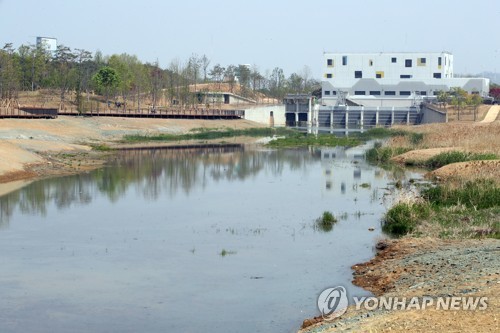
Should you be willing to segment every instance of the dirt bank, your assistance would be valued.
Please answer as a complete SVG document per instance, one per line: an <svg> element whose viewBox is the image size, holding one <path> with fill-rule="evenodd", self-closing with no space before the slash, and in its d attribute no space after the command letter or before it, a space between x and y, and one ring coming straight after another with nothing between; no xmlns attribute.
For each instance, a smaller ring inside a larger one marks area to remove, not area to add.
<svg viewBox="0 0 500 333"><path fill-rule="evenodd" d="M445 296L465 297L469 296L488 297L488 308L483 311L449 311L430 308L423 310L384 310L378 309L371 311L350 307L342 317L330 322L324 322L321 317L304 320L304 328L299 332L483 332L500 332L499 316L500 312L500 240L492 239L472 239L446 240L435 238L403 238L398 240L384 240L375 247L381 249L371 261L353 266L353 283L370 291L376 296L408 298L415 296L435 298ZM411 136L393 138L387 143L393 147L405 147L413 150L395 157L393 161L404 164L410 162L421 162L443 152L454 150L477 153L492 153L500 155L500 121L488 123L459 123L433 124L401 128L407 131L425 134L419 143L412 142ZM500 159L491 161L475 161L451 164L428 173L427 177L446 182L457 180L470 180L487 178L496 180L500 179ZM498 215L490 212L491 223L498 223ZM465 217L462 224L470 221Z"/></svg>
<svg viewBox="0 0 500 333"><path fill-rule="evenodd" d="M334 321L315 324L299 332L409 332L498 332L500 328L498 318L500 314L500 241L491 239L478 241L474 240L443 241L429 238L421 239L410 239L386 240L381 251L369 262L352 266L354 273L354 284L369 290L376 296L419 297L442 297L451 296L464 297L469 296L488 297L488 309L481 311L448 311L431 307L424 310L390 310L378 309L371 311L362 309L358 310L351 306L342 317Z"/></svg>
<svg viewBox="0 0 500 333"><path fill-rule="evenodd" d="M103 153L92 151L92 145L105 144L111 146L118 146L123 136L133 134L148 135L160 133L177 134L185 133L195 128L225 128L240 129L264 126L247 120L197 120L175 119L152 119L97 117L66 117L62 116L56 119L50 120L32 119L34 120L6 119L0 120L0 183L48 175L57 175L78 172L102 165L103 161ZM237 142L237 139L230 138L225 141Z"/></svg>

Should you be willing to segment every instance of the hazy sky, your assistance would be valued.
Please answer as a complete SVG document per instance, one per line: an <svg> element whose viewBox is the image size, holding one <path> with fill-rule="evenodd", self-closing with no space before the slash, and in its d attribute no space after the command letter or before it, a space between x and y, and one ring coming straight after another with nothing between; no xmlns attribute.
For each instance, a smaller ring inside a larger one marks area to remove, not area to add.
<svg viewBox="0 0 500 333"><path fill-rule="evenodd" d="M295 71L300 72L306 64L317 78L321 74L322 52L362 52L419 51L430 52L449 51L454 54L455 73L478 73L484 71L500 71L500 0L477 0L473 1L451 0L302 0L275 1L253 0L242 1L212 0L177 0L173 1L145 0L136 1L126 0L0 0L0 47L11 41L17 49L20 44L35 43L35 36L57 37L59 43L75 48L82 48L91 51L101 50L103 54L124 53L135 54L144 62L158 59L161 67L167 67L172 59L186 60L192 53L205 54L211 59L211 64L256 64L262 72L277 66L282 67L287 75Z"/></svg>

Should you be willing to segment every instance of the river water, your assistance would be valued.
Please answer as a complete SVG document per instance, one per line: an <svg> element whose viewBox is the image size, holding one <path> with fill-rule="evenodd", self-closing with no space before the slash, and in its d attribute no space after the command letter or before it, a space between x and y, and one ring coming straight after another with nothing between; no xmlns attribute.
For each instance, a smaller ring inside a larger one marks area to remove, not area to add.
<svg viewBox="0 0 500 333"><path fill-rule="evenodd" d="M316 298L324 288L344 285L351 296L368 295L366 291L351 285L352 272L349 266L372 258L375 241L381 237L380 218L387 207L383 200L389 183L410 177L400 170L384 170L365 163L361 150L340 148L289 150L271 150L246 146L233 145L223 147L133 150L121 152L107 167L84 174L41 180L0 198L0 332L295 332L304 318L317 315ZM320 230L314 222L325 211L332 211L340 220L331 230Z"/></svg>

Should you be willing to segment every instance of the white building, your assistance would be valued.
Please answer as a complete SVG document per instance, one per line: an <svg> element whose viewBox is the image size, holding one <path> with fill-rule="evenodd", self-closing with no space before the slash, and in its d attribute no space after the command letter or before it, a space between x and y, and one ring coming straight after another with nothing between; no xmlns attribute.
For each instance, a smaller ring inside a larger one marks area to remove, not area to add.
<svg viewBox="0 0 500 333"><path fill-rule="evenodd" d="M56 38L46 37L37 37L36 40L36 46L39 47L43 47L47 50L52 52L52 53L56 52L57 48L57 40Z"/></svg>
<svg viewBox="0 0 500 333"><path fill-rule="evenodd" d="M336 105L340 95L344 95L349 100L364 106L409 106L424 96L435 96L440 91L447 91L454 87L459 87L470 93L478 93L485 97L489 91L489 80L484 78L455 78L453 70L453 54L446 52L439 53L324 53L322 92L324 105Z"/></svg>

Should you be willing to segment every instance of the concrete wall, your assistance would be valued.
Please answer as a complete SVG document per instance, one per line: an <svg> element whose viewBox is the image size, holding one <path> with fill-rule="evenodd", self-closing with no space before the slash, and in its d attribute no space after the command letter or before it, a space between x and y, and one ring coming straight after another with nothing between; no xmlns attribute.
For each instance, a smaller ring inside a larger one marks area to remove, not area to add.
<svg viewBox="0 0 500 333"><path fill-rule="evenodd" d="M276 105L272 106L259 106L248 108L244 110L245 114L244 119L250 120L259 123L267 125L271 125L270 114L273 113L274 122L274 126L285 126L286 122L285 111L285 105Z"/></svg>
<svg viewBox="0 0 500 333"><path fill-rule="evenodd" d="M421 124L434 123L442 123L447 122L447 114L443 112L436 110L433 109L424 105L423 105L421 110L422 114L422 117L420 122Z"/></svg>

